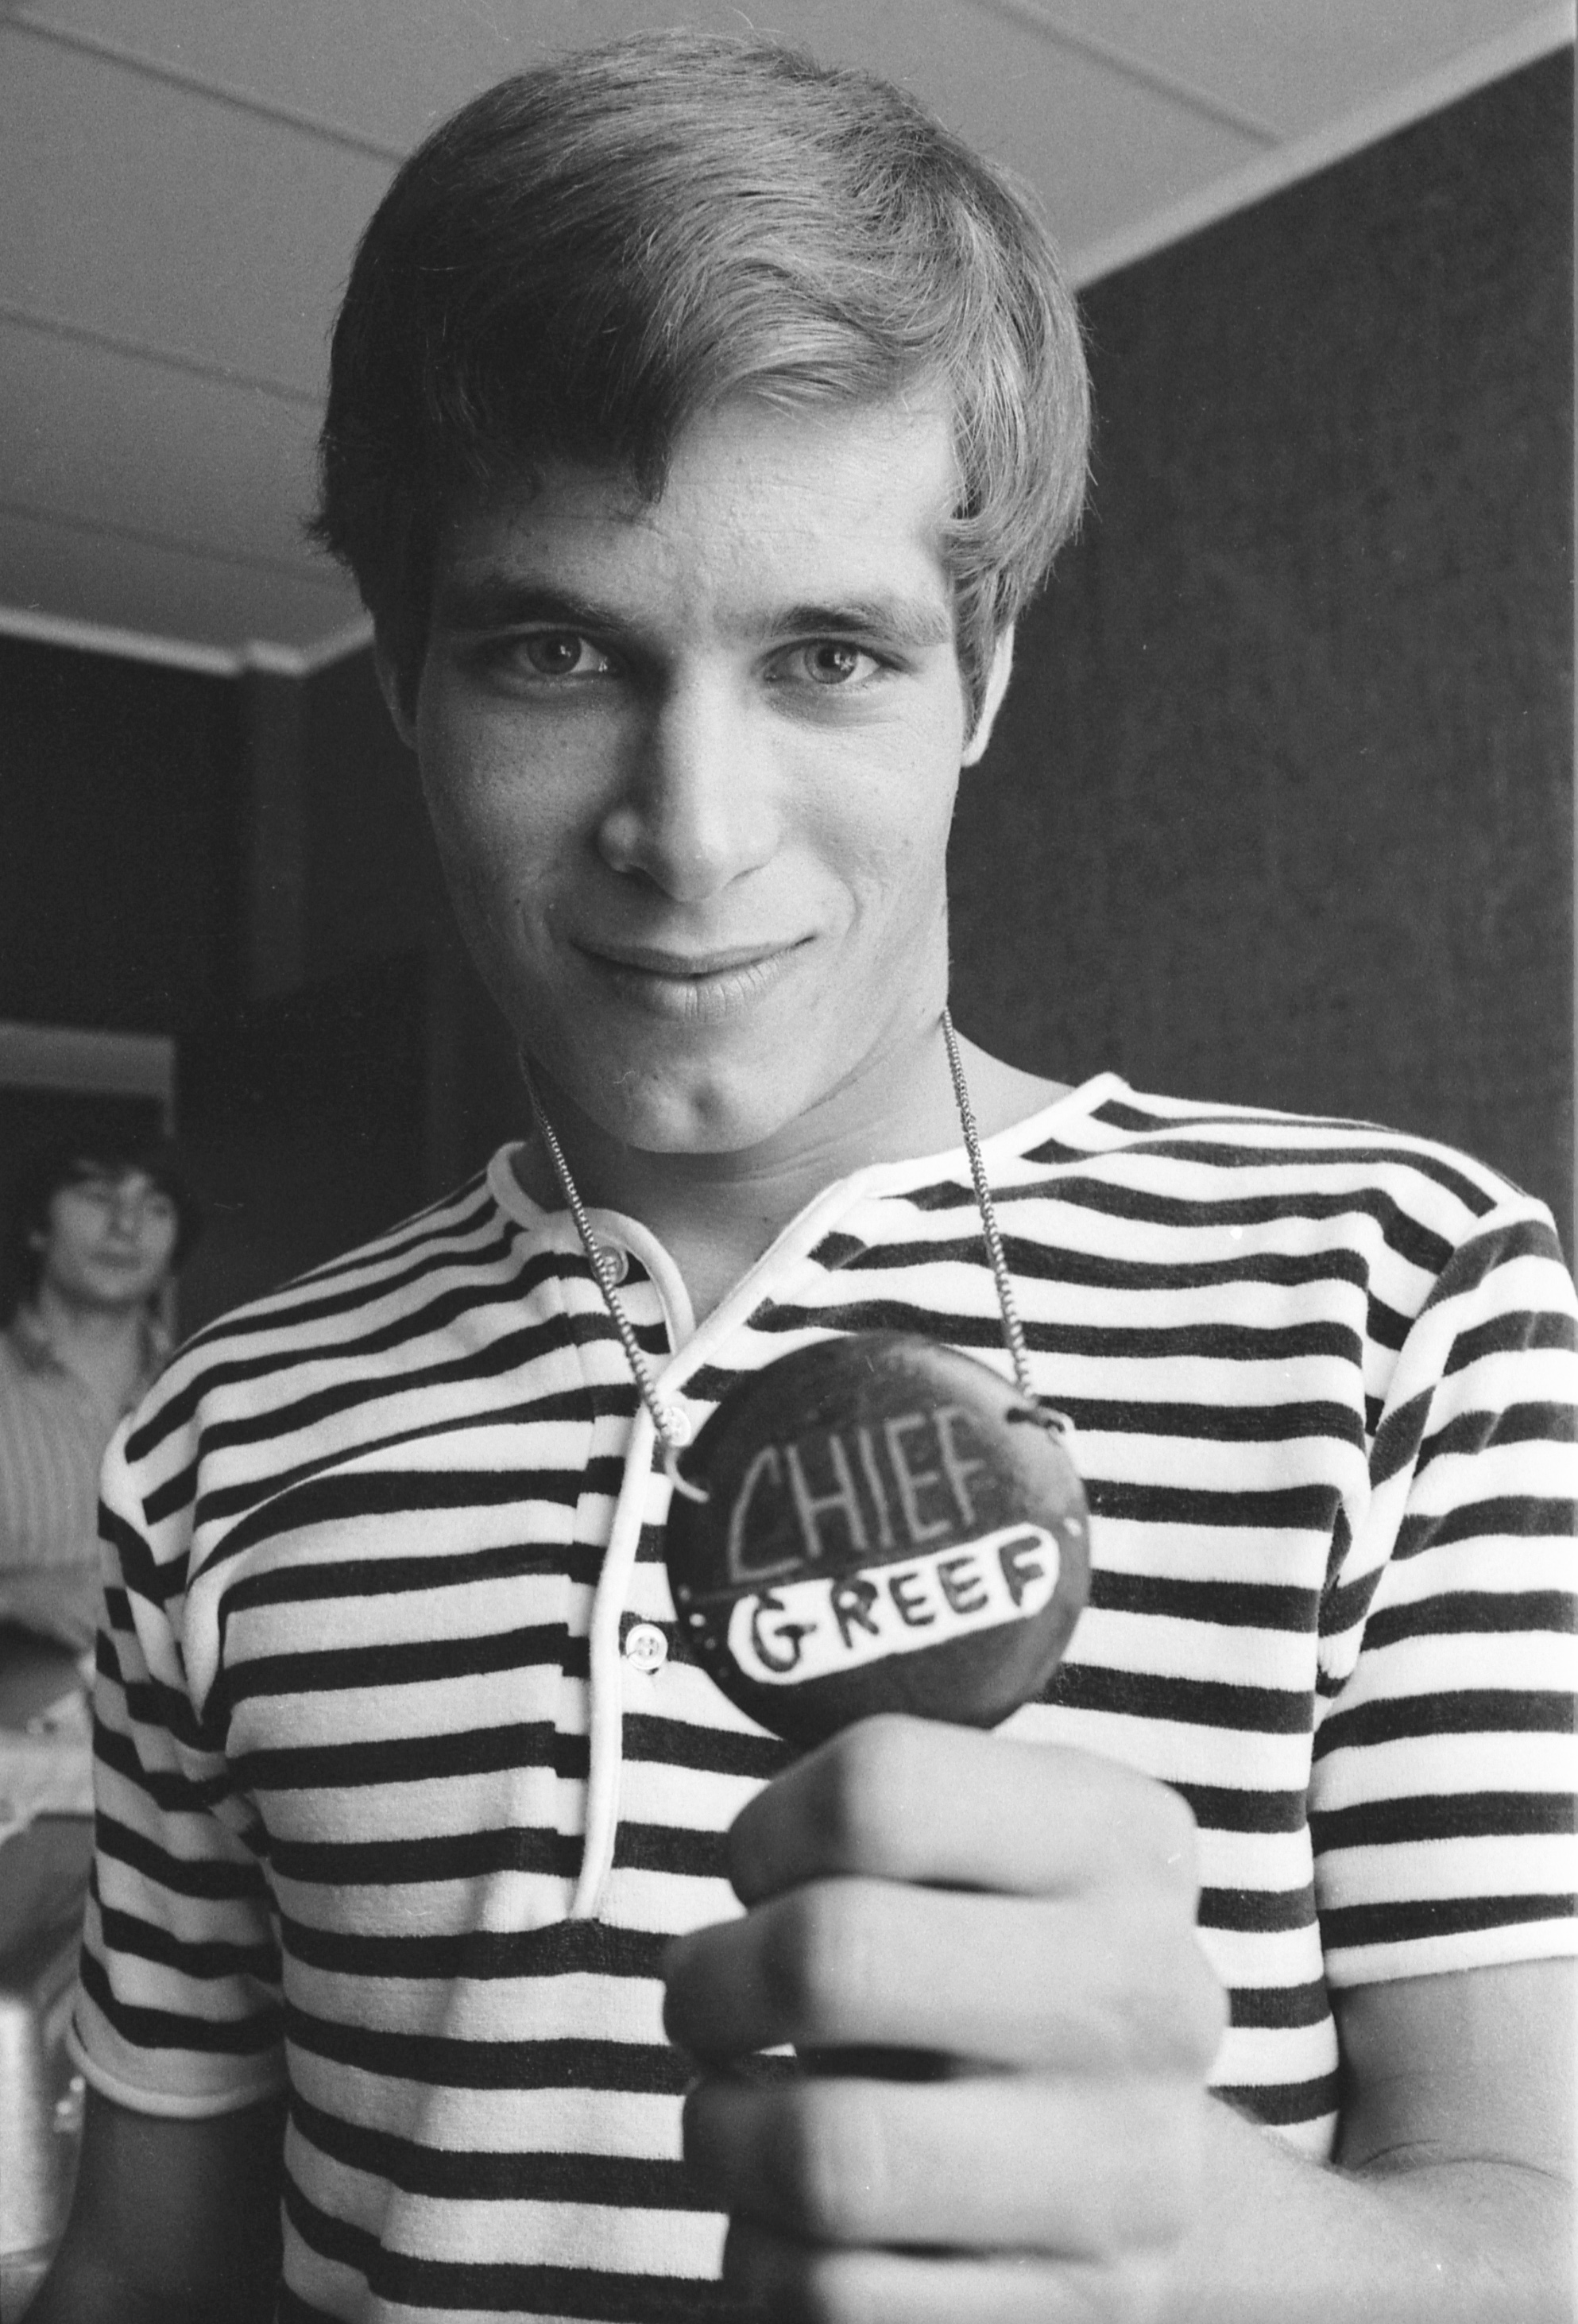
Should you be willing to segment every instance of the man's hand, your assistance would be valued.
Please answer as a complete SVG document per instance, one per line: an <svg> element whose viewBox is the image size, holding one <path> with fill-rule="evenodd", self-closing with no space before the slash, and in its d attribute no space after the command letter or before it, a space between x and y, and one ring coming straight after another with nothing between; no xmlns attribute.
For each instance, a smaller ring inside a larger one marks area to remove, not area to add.
<svg viewBox="0 0 1578 2324"><path fill-rule="evenodd" d="M858 2316L872 2324L1139 2319L1155 2312L1170 2252L1195 2219L1207 2108L1203 2085L1225 2024L1224 1999L1195 1937L1194 1823L1185 1804L1163 1785L1084 1752L1024 1745L930 1722L883 1718L855 1727L794 1766L747 1807L730 1833L730 1872L747 1917L677 1941L667 1957L669 2034L708 2069L685 2105L685 2156L731 2219L724 2277L773 2316ZM917 2082L840 2072L767 2084L730 2072L731 2061L785 2042L804 2052L877 2048L924 2053L939 2061L936 2078Z"/></svg>

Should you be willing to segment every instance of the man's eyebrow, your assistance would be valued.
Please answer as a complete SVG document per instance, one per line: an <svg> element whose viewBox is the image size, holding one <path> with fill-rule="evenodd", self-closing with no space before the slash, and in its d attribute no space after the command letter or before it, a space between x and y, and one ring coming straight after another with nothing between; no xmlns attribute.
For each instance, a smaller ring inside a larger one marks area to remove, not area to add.
<svg viewBox="0 0 1578 2324"><path fill-rule="evenodd" d="M484 631L526 622L546 622L566 629L605 631L622 625L615 609L565 588L484 567L477 571L451 575L441 582L436 593L436 608L448 626L463 631Z"/></svg>
<svg viewBox="0 0 1578 2324"><path fill-rule="evenodd" d="M621 631L628 619L616 607L564 586L485 567L450 575L438 586L436 609L448 627L463 632L486 632L531 621L597 634ZM877 637L913 650L952 643L952 609L944 602L907 595L880 595L818 602L807 601L765 612L754 624L765 637Z"/></svg>
<svg viewBox="0 0 1578 2324"><path fill-rule="evenodd" d="M848 599L836 603L808 603L793 605L773 618L773 630L795 636L876 636L913 649L951 644L954 633L952 612L949 604L921 597L882 595Z"/></svg>

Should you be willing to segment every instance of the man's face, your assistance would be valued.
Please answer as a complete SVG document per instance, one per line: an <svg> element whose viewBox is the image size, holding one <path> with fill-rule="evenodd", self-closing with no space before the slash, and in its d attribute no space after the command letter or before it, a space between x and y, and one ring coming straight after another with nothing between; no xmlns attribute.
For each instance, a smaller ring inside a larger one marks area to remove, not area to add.
<svg viewBox="0 0 1578 2324"><path fill-rule="evenodd" d="M985 721L970 742L938 528L955 493L949 432L936 411L888 406L789 412L742 398L695 424L679 442L662 498L645 507L621 477L572 466L458 510L439 548L427 650L410 724L440 848L467 937L514 1030L561 1093L620 1141L647 1152L729 1151L763 1145L932 1028L946 985L945 844L960 761L985 748Z"/></svg>
<svg viewBox="0 0 1578 2324"><path fill-rule="evenodd" d="M58 1190L51 1199L41 1245L40 1281L74 1306L115 1310L142 1306L161 1287L168 1273L179 1230L179 1215L173 1200L142 1171L89 1167L74 1182Z"/></svg>

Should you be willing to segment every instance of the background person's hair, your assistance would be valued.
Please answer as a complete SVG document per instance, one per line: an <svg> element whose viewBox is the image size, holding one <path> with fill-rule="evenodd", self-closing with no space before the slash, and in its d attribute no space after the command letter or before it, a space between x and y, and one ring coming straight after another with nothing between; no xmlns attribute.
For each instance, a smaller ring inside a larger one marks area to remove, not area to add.
<svg viewBox="0 0 1578 2324"><path fill-rule="evenodd" d="M17 1172L12 1190L6 1249L0 1255L0 1277L24 1302L32 1299L37 1288L43 1256L37 1239L48 1231L50 1209L57 1193L89 1178L104 1176L117 1179L136 1173L143 1175L174 1204L178 1223L170 1266L171 1275L178 1271L201 1235L204 1209L186 1174L177 1149L170 1140L107 1130L90 1137L60 1139L32 1154Z"/></svg>
<svg viewBox="0 0 1578 2324"><path fill-rule="evenodd" d="M789 404L931 393L951 416L959 498L940 545L955 586L959 657L974 718L997 635L1016 615L1079 517L1087 463L1088 389L1078 316L1047 235L1025 197L908 96L881 80L765 40L658 32L569 54L499 83L444 124L402 167L363 235L335 332L315 537L352 567L409 701L424 653L435 537L445 502L457 491L558 456L623 469L653 498L685 422L742 391Z"/></svg>

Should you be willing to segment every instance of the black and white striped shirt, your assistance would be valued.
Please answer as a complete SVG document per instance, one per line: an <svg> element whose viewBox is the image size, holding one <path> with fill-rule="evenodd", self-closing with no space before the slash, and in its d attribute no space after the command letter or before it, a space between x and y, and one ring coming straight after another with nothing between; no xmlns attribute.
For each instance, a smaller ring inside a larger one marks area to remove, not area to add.
<svg viewBox="0 0 1578 2324"><path fill-rule="evenodd" d="M106 1465L107 1628L99 1650L98 1848L74 2041L82 2069L109 2096L141 2110L200 2116L290 2088L283 2317L652 2319L712 2313L722 2222L697 2204L678 2157L683 2062L662 2041L658 1965L668 1936L737 1911L721 1875L721 1834L788 1751L729 1705L683 1649L661 1561L667 1486L621 1348L568 1219L526 1198L505 1155L455 1198L199 1334L174 1361ZM1572 1950L1574 1302L1546 1212L1450 1149L1365 1127L1138 1096L1106 1074L985 1148L1038 1389L1074 1418L1095 1517L1093 1599L1046 1700L1016 1713L1008 1731L1104 1751L1180 1788L1200 1824L1202 1939L1233 1999L1216 2085L1311 2153L1330 2151L1338 2062L1327 1988ZM963 1152L863 1171L827 1190L696 1332L674 1265L638 1223L593 1213L626 1267L623 1296L667 1398L701 1421L736 1377L812 1338L863 1327L916 1329L1008 1369ZM658 1669L620 1650L633 1621L660 1628L671 1649Z"/></svg>

